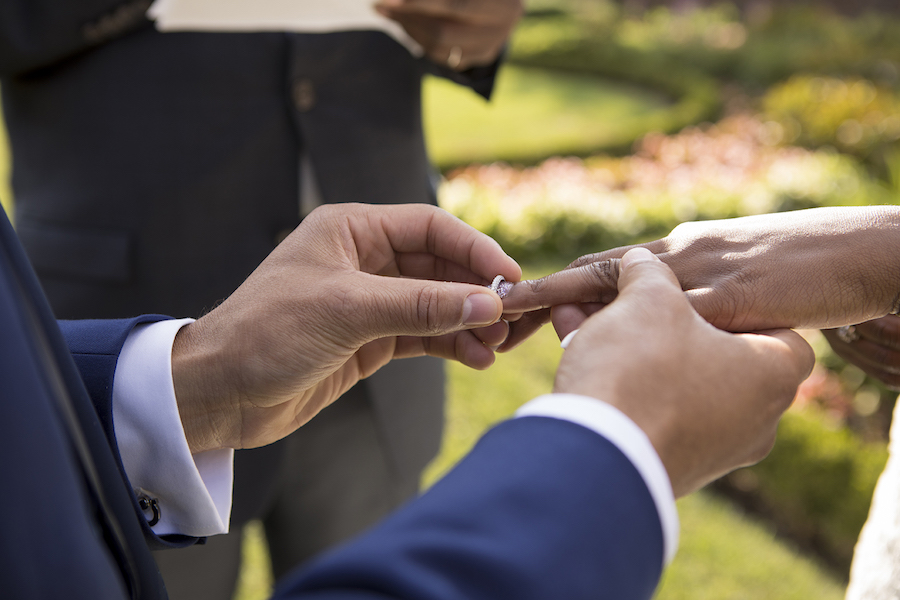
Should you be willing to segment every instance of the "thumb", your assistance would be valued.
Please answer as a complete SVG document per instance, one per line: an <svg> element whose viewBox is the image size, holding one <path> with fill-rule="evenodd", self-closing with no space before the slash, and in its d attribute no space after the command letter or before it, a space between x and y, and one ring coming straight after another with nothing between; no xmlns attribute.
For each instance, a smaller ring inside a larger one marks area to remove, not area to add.
<svg viewBox="0 0 900 600"><path fill-rule="evenodd" d="M497 322L501 317L503 306L501 300L497 294L481 286L471 284L385 277L379 277L378 285L370 286L366 301L368 305L359 313L365 316L365 322L360 324L378 337L402 335L421 336L435 336L470 328L486 326Z"/></svg>
<svg viewBox="0 0 900 600"><path fill-rule="evenodd" d="M683 297L681 286L673 271L654 254L645 248L635 248L630 250L622 257L619 270L618 283L619 297L636 293L643 294L661 294L665 295L676 294L680 297Z"/></svg>

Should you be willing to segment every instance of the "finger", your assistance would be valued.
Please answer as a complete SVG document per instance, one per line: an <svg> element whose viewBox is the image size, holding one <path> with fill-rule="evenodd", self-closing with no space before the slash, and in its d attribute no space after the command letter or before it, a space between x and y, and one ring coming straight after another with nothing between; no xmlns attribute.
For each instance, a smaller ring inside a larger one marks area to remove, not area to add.
<svg viewBox="0 0 900 600"><path fill-rule="evenodd" d="M429 44L423 43L429 58L435 63L444 64L457 71L464 71L473 67L490 65L496 61L506 41L508 31L494 27L477 27L454 24L446 24L434 32L435 36ZM411 26L405 26L410 36L419 41Z"/></svg>
<svg viewBox="0 0 900 600"><path fill-rule="evenodd" d="M580 328L583 322L589 317L589 313L584 309L583 305L569 304L555 306L551 311L551 321L558 337L562 340L573 331Z"/></svg>
<svg viewBox="0 0 900 600"><path fill-rule="evenodd" d="M625 246L583 256L577 259L568 265L567 269L582 267L592 263L601 262L613 259L621 259L629 250L640 247L646 248L656 254L660 254L666 251L666 244L664 239L659 239L648 243Z"/></svg>
<svg viewBox="0 0 900 600"><path fill-rule="evenodd" d="M873 369L870 373L867 370L867 374L875 378L883 384L887 388L892 391L900 391L900 374L885 371L877 369Z"/></svg>
<svg viewBox="0 0 900 600"><path fill-rule="evenodd" d="M498 352L508 352L525 341L545 324L550 318L550 309L548 308L523 314L521 318L510 324L510 328L509 333L505 342L499 346Z"/></svg>
<svg viewBox="0 0 900 600"><path fill-rule="evenodd" d="M686 303L680 284L671 269L649 250L641 246L630 250L624 254L620 262L617 283L619 294L616 301L620 301L634 294L658 298L660 304L668 304L661 301L664 297L671 297L673 302L678 302L675 297Z"/></svg>
<svg viewBox="0 0 900 600"><path fill-rule="evenodd" d="M421 279L470 283L477 285L489 285L494 277L484 277L459 264L436 256L432 254L420 253L406 253L397 255L395 264L396 268L390 266L378 275L399 276Z"/></svg>
<svg viewBox="0 0 900 600"><path fill-rule="evenodd" d="M861 337L850 343L841 340L837 335L835 330L823 330L823 333L835 352L846 361L857 366L875 377L875 372L895 375L900 375L900 351L873 342Z"/></svg>
<svg viewBox="0 0 900 600"><path fill-rule="evenodd" d="M858 342L852 344L848 344L830 336L828 332L823 332L837 355L847 362L856 366L868 375L877 379L890 389L897 391L900 387L900 369L893 368L878 364L857 352L854 347Z"/></svg>
<svg viewBox="0 0 900 600"><path fill-rule="evenodd" d="M476 24L426 16L391 13L382 13L401 25L408 35L420 44L429 58L436 63L445 64L458 71L463 71L474 66L490 64L495 61L508 37L509 30L506 26Z"/></svg>
<svg viewBox="0 0 900 600"><path fill-rule="evenodd" d="M365 339L403 335L420 336L437 336L469 328L491 325L498 321L502 313L502 302L495 293L483 287L469 284L428 281L358 274L356 280L345 295L342 309Z"/></svg>
<svg viewBox="0 0 900 600"><path fill-rule="evenodd" d="M765 351L772 359L773 369L782 368L788 366L793 368L793 377L797 385L807 378L815 365L815 353L807 341L795 331L788 329L776 329L747 334L737 334L746 339L758 339L768 338L776 343L761 342L765 347Z"/></svg>
<svg viewBox="0 0 900 600"><path fill-rule="evenodd" d="M643 248L633 249L627 263L631 265L630 281L640 280L643 284L631 283L626 285L635 289L630 293L636 293L638 287L648 288L641 293L648 294L654 293L653 287L663 286L681 298L675 302L686 302L681 295L681 287L671 269L664 264L651 252ZM507 352L525 340L547 321L548 309L544 308L526 314L516 323L511 325L509 336L504 344L499 348L499 352ZM580 273L574 273L575 289L584 289L584 279L579 280ZM622 274L617 270L617 281L620 292L625 289L622 282ZM604 271L608 277L610 262L597 264L606 265ZM580 322L584 320L574 317L571 322ZM512 292L504 298L504 307ZM624 256L623 261L617 264L624 269ZM566 271L561 271L553 275L562 275ZM587 272L594 268L589 266ZM571 327L566 333L575 328Z"/></svg>
<svg viewBox="0 0 900 600"><path fill-rule="evenodd" d="M588 302L598 302L606 305L618 295L619 258L586 264L576 268L567 269L536 280L528 280L516 283L504 298L504 310L511 312L523 312L565 304Z"/></svg>
<svg viewBox="0 0 900 600"><path fill-rule="evenodd" d="M411 14L445 18L477 23L491 23L502 22L507 23L510 28L521 14L522 9L520 0L505 0L490 2L479 0L381 0L374 5L377 10L393 15Z"/></svg>
<svg viewBox="0 0 900 600"><path fill-rule="evenodd" d="M471 368L483 370L491 366L495 359L494 351L478 339L472 331L461 331L455 333L433 337L398 337L395 351L394 358L404 358L427 355L456 361Z"/></svg>
<svg viewBox="0 0 900 600"><path fill-rule="evenodd" d="M391 250L394 256L405 253L426 253L462 266L488 280L499 274L511 281L518 281L521 277L521 270L517 263L505 253L496 241L443 210L433 206L417 204L383 206L371 205L357 205L363 208L350 214L348 219L346 209L339 214L348 220L362 263L377 265L389 262L383 254ZM386 249L379 241L388 243Z"/></svg>
<svg viewBox="0 0 900 600"><path fill-rule="evenodd" d="M900 317L893 315L887 315L887 316L862 323L854 326L857 334L861 337L881 346L896 350L900 350Z"/></svg>
<svg viewBox="0 0 900 600"><path fill-rule="evenodd" d="M501 345L507 338L509 331L509 324L503 319L492 325L485 327L470 330L482 343L491 348L495 348Z"/></svg>

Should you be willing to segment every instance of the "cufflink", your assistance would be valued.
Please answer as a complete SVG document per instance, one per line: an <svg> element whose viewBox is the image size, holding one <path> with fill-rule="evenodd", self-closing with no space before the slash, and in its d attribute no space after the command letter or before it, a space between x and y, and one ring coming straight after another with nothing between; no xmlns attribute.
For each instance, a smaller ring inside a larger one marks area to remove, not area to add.
<svg viewBox="0 0 900 600"><path fill-rule="evenodd" d="M151 515L148 519L148 524L151 528L159 522L161 514L158 499L150 496L142 490L138 489L134 491L137 496L138 503L141 510L145 513L145 517L147 517L146 512L150 511Z"/></svg>

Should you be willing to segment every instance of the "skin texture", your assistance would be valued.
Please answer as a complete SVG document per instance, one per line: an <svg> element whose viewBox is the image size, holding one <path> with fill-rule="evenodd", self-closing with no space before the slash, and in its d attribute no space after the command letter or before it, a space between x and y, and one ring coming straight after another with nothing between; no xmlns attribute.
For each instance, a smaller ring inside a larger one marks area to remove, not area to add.
<svg viewBox="0 0 900 600"><path fill-rule="evenodd" d="M522 0L381 0L374 5L378 13L399 23L409 35L422 46L427 56L436 63L445 64L458 71L493 63L499 55L514 27L523 14ZM458 56L454 56L454 48L458 48Z"/></svg>
<svg viewBox="0 0 900 600"><path fill-rule="evenodd" d="M754 331L775 328L832 328L882 317L900 308L900 206L825 208L717 221L687 223L676 227L668 237L642 245L671 267L692 305L708 322L727 331ZM515 323L503 350L514 347L550 318L549 307L577 303L588 311L597 310L615 297L621 259L628 247L582 256L567 269L537 281L517 284L504 300L504 312L525 315ZM564 328L568 312L555 310L554 323Z"/></svg>
<svg viewBox="0 0 900 600"><path fill-rule="evenodd" d="M822 331L836 353L845 360L859 367L866 373L878 379L895 391L900 391L900 317L892 314L884 317L855 325L856 340L849 342L842 341L834 328Z"/></svg>
<svg viewBox="0 0 900 600"><path fill-rule="evenodd" d="M619 264L616 299L603 309L590 315L576 306L569 305L565 326L557 331L562 336L579 327L562 360L555 381L555 391L585 395L602 399L625 413L647 434L667 470L676 497L688 493L735 468L764 459L774 443L778 420L793 400L798 386L808 375L814 363L813 351L799 335L789 330L770 331L763 334L730 334L712 326L691 307L672 271L647 250L639 249L627 253Z"/></svg>
<svg viewBox="0 0 900 600"><path fill-rule="evenodd" d="M389 206L344 204L319 207L294 231L226 301L204 317L182 329L174 342L172 363L176 397L191 452L220 448L253 448L273 442L296 430L358 381L393 359L427 354L452 359L481 370L494 362L493 348L506 339L507 324L499 320L503 304L497 295L484 287L497 273L514 282L522 276L518 265L492 240L440 209L425 205Z"/></svg>

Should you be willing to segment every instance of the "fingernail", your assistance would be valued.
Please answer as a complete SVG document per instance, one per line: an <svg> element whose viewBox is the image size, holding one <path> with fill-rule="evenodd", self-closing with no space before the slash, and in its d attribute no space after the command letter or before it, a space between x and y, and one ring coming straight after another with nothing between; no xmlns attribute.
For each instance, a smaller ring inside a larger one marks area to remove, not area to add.
<svg viewBox="0 0 900 600"><path fill-rule="evenodd" d="M492 295L482 294L472 294L465 299L462 318L464 325L486 325L493 324L498 319L498 311L496 301Z"/></svg>
<svg viewBox="0 0 900 600"><path fill-rule="evenodd" d="M387 8L394 7L398 7L403 4L403 0L379 0L376 4L376 6L389 7Z"/></svg>
<svg viewBox="0 0 900 600"><path fill-rule="evenodd" d="M654 261L659 262L660 260L657 256L647 249L638 247L640 248L634 248L628 251L622 258L621 265L623 268L635 263L647 261Z"/></svg>
<svg viewBox="0 0 900 600"><path fill-rule="evenodd" d="M565 336L560 343L560 347L565 350L569 345L574 338L576 334L581 330L579 329L575 329Z"/></svg>

